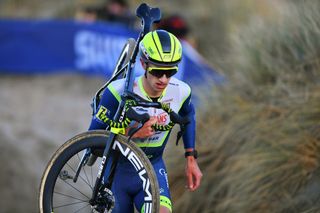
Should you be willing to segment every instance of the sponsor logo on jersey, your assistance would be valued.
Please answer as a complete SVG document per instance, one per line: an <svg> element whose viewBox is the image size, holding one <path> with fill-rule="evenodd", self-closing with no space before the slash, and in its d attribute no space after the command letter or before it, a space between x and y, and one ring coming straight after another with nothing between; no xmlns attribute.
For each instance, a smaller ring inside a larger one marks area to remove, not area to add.
<svg viewBox="0 0 320 213"><path fill-rule="evenodd" d="M164 193L164 189L162 188L160 188L159 192L160 194Z"/></svg>
<svg viewBox="0 0 320 213"><path fill-rule="evenodd" d="M144 108L140 107L135 107L134 109L138 112L148 112L148 110Z"/></svg>
<svg viewBox="0 0 320 213"><path fill-rule="evenodd" d="M179 86L179 84L175 83L169 82L169 84L175 86Z"/></svg>
<svg viewBox="0 0 320 213"><path fill-rule="evenodd" d="M168 177L166 170L164 168L160 168L159 171L160 175L164 176L165 178L167 187L169 188Z"/></svg>
<svg viewBox="0 0 320 213"><path fill-rule="evenodd" d="M157 116L157 123L161 125L165 125L167 122L169 118L168 114L165 112L162 113L158 115Z"/></svg>
<svg viewBox="0 0 320 213"><path fill-rule="evenodd" d="M96 115L97 118L102 121L106 119L105 118L107 117L108 110L109 111L106 107L102 106L100 106L98 111Z"/></svg>
<svg viewBox="0 0 320 213"><path fill-rule="evenodd" d="M155 136L158 134L156 133L155 135L150 137L146 138L139 138L139 142L143 143L146 142L150 142L159 140L160 137L159 136Z"/></svg>

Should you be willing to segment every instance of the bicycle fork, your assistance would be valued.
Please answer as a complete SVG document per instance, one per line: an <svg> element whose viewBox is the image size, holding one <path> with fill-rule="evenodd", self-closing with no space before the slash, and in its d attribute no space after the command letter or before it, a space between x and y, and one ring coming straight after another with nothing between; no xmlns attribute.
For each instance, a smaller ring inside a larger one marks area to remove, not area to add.
<svg viewBox="0 0 320 213"><path fill-rule="evenodd" d="M105 180L105 182L103 185L102 182L106 168L107 159L110 159L109 152L115 140L116 135L115 134L111 134L107 142L106 141L106 146L103 153L102 160L100 164L99 169L95 183L92 193L92 196L89 202L92 206L99 204L98 193L106 187L111 190L112 180L110 181ZM118 162L114 159L113 158L112 166L110 170L110 174L108 180L110 180L110 175L112 179L115 171L116 163L114 162Z"/></svg>

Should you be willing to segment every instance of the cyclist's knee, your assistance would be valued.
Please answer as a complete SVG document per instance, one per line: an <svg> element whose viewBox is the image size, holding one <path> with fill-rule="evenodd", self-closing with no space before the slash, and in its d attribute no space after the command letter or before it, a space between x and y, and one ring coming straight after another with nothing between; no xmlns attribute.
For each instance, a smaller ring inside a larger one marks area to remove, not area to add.
<svg viewBox="0 0 320 213"><path fill-rule="evenodd" d="M158 212L163 213L171 213L172 212L171 209L167 208L169 207L164 206L160 206L160 211Z"/></svg>
<svg viewBox="0 0 320 213"><path fill-rule="evenodd" d="M168 197L160 195L160 211L158 212L163 213L171 213L172 211L172 206L171 201ZM143 213L145 213L145 205L143 205L140 212Z"/></svg>
<svg viewBox="0 0 320 213"><path fill-rule="evenodd" d="M172 212L172 205L171 201L168 197L160 195L160 212L163 213Z"/></svg>

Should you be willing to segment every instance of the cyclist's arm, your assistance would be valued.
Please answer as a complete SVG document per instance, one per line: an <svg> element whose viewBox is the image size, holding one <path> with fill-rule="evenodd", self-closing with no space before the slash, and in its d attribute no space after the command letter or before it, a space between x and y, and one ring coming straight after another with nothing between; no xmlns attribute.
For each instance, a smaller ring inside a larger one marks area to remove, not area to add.
<svg viewBox="0 0 320 213"><path fill-rule="evenodd" d="M186 130L183 136L184 146L186 151L191 151L195 149L195 127L196 123L195 118L195 110L193 105L191 102L191 92L190 94L184 103L179 113L180 115L184 116L188 116L190 119L190 123L186 126ZM202 176L202 173L197 163L196 159L192 156L188 156L186 160L186 165L185 172L187 180L187 188L191 191L195 191L200 185L201 180Z"/></svg>
<svg viewBox="0 0 320 213"><path fill-rule="evenodd" d="M97 113L94 115L93 115L89 129L89 130L100 129L105 129L109 126L107 124L102 121L99 117L104 115L111 119L112 119L115 114L119 104L119 100L116 97L107 87L103 94L98 107Z"/></svg>
<svg viewBox="0 0 320 213"><path fill-rule="evenodd" d="M184 148L189 151L193 150L195 147L195 129L196 125L195 116L195 110L193 105L191 101L191 92L184 102L179 112L180 115L183 116L188 116L190 121L190 122L186 127L185 131L183 135Z"/></svg>

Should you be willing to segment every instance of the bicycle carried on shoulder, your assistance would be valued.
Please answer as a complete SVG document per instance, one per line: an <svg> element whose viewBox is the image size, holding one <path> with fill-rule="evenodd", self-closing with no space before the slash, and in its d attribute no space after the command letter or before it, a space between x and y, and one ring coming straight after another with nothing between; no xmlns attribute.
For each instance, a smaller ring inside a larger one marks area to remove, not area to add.
<svg viewBox="0 0 320 213"><path fill-rule="evenodd" d="M145 34L149 32L153 23L159 21L161 17L161 13L159 8L151 8L146 4L142 4L136 9L136 14L142 21L142 28L137 40L129 39L125 45L119 57L112 76L110 80L98 90L94 97L92 105L93 109L93 115L97 113L98 107L102 91L113 81L119 78L125 78L125 88L120 101L116 114L112 120L105 117L100 118L108 124L111 130L97 130L87 131L77 135L65 142L54 154L48 164L43 174L40 185L39 196L39 208L41 213L74 212L98 212L100 213L111 212L117 200L115 200L111 190L116 167L120 155L127 159L141 179L142 187L144 191L144 212L149 213L158 213L160 207L159 188L156 176L154 172L153 167L144 152L130 140L133 134L139 130L145 122L149 120L149 114L139 114L131 108L136 106L160 108L167 112L170 116L170 123L166 125L156 125L152 127L157 131L165 131L170 130L177 122L182 127L188 122L186 118L181 117L173 111L168 105L157 102L150 102L133 93L133 84L135 75L133 69L139 48L139 44ZM116 130L119 128L126 128L132 120L138 121L141 125L127 137L121 134ZM107 164L112 166L106 170Z"/></svg>

